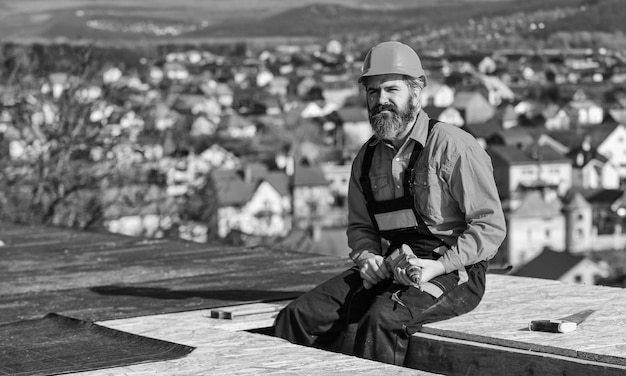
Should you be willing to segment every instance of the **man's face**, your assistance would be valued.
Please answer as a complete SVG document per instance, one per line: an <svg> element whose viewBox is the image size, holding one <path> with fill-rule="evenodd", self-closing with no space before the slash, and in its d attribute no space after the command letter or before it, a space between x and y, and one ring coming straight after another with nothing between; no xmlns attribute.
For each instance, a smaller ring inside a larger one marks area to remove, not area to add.
<svg viewBox="0 0 626 376"><path fill-rule="evenodd" d="M368 77L365 82L369 119L374 132L379 139L392 140L403 137L408 127L412 126L416 116L419 111L419 95L413 91L406 81L404 76L396 74L391 74L387 75L380 75Z"/></svg>

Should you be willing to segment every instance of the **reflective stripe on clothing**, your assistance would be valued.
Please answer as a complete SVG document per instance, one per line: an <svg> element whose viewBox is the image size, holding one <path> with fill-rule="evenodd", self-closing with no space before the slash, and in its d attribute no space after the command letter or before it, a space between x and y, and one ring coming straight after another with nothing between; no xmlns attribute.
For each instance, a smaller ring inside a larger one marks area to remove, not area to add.
<svg viewBox="0 0 626 376"><path fill-rule="evenodd" d="M377 222L379 230L384 231L388 231L398 229L411 228L415 228L418 226L417 219L413 210L409 209L403 209L391 212L383 213L379 213L373 214Z"/></svg>

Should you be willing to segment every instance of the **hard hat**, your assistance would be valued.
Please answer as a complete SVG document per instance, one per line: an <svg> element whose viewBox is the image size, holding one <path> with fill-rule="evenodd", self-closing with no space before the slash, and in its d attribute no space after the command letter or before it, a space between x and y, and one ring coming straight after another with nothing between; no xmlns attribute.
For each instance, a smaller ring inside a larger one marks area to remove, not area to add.
<svg viewBox="0 0 626 376"><path fill-rule="evenodd" d="M400 74L416 78L426 76L420 59L415 51L409 46L400 42L394 41L389 41L380 43L369 50L366 56L362 69L362 73L358 80L360 84L364 77L386 74Z"/></svg>

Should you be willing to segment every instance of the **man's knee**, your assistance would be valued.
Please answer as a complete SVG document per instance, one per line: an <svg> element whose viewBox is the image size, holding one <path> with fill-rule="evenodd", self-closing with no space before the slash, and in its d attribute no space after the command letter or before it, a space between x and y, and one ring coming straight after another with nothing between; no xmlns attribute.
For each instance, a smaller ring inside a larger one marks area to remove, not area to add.
<svg viewBox="0 0 626 376"><path fill-rule="evenodd" d="M387 327L398 319L395 312L395 304L388 295L379 296L370 307L360 321L359 327L363 326L384 328Z"/></svg>

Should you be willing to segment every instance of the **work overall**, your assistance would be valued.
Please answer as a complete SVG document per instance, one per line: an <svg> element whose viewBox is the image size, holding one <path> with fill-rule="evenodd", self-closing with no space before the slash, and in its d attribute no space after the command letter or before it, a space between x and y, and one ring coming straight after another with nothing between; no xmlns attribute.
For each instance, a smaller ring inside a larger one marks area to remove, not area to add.
<svg viewBox="0 0 626 376"><path fill-rule="evenodd" d="M419 330L423 324L453 317L470 311L477 306L484 292L486 262L480 262L461 270L439 276L421 285L422 289L397 284L390 280L381 282L366 290L356 266L320 285L295 300L280 312L276 320L275 334L292 342L347 353L366 358L399 365L404 364L411 333ZM427 259L438 259L448 248L445 242L432 234L418 212L411 190L416 189L413 168L422 150L422 145L416 143L403 177L404 193L402 197L390 200L375 201L369 172L376 144L370 144L365 151L360 182L372 222L381 236L389 242L388 253L404 244L409 245L417 257ZM429 124L429 134L437 121L431 120Z"/></svg>

